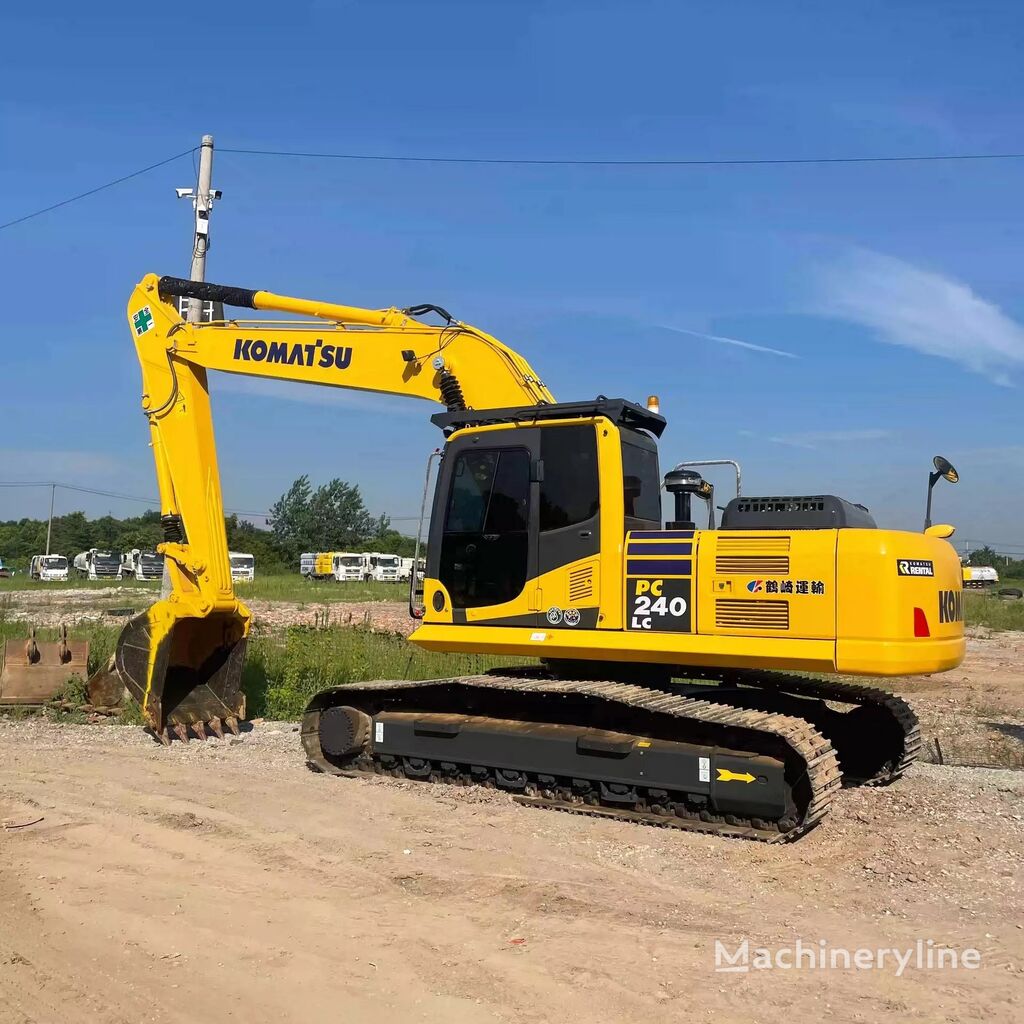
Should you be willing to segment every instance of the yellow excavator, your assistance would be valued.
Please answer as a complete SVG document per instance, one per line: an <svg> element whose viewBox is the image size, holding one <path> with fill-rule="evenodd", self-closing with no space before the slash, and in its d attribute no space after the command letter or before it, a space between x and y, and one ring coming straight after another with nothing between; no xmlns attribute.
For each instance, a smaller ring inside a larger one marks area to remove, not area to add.
<svg viewBox="0 0 1024 1024"><path fill-rule="evenodd" d="M528 657L537 661L471 677L357 683L319 693L307 707L300 734L310 767L338 775L373 773L501 788L524 803L768 841L798 838L822 818L842 784L880 784L899 777L918 754L922 738L911 708L896 696L840 677L935 673L957 666L964 656L962 577L947 525L917 533L878 529L867 509L832 495L737 497L727 504L716 529L712 487L692 470L676 469L663 482L674 499L674 520L663 524L657 441L666 424L656 408L614 398L558 403L522 355L435 305L371 310L148 274L131 295L127 314L143 372L143 398L157 472L170 594L124 627L108 678L138 699L147 725L165 742L237 729L246 709L240 679L251 614L232 587L207 377L210 370L427 399L445 407L431 417L445 437L436 472L421 600L409 601L418 623L410 641L427 650ZM306 318L188 324L178 315L179 296ZM707 503L708 529L693 520Z"/></svg>

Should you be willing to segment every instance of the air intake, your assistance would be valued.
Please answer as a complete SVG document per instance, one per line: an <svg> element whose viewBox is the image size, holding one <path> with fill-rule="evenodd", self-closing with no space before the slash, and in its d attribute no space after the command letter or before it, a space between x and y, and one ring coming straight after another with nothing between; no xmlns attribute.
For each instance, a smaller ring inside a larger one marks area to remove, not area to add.
<svg viewBox="0 0 1024 1024"><path fill-rule="evenodd" d="M716 549L715 571L722 574L746 574L758 576L773 575L790 575L789 555L791 538L785 534L778 534L743 536L732 536L719 534L716 538Z"/></svg>
<svg viewBox="0 0 1024 1024"><path fill-rule="evenodd" d="M719 535L716 541L716 551L719 555L734 554L789 554L791 538L784 534L770 535L733 536Z"/></svg>
<svg viewBox="0 0 1024 1024"><path fill-rule="evenodd" d="M851 503L833 495L800 496L736 497L728 503L722 517L721 530L797 530L853 528L874 529L876 525L866 506Z"/></svg>
<svg viewBox="0 0 1024 1024"><path fill-rule="evenodd" d="M788 601L767 600L717 599L715 605L715 616L716 628L732 630L779 630L784 631L789 629L789 605Z"/></svg>
<svg viewBox="0 0 1024 1024"><path fill-rule="evenodd" d="M594 565L591 563L573 570L569 574L569 603L577 604L594 596Z"/></svg>
<svg viewBox="0 0 1024 1024"><path fill-rule="evenodd" d="M785 555L777 556L747 555L727 556L717 555L715 565L716 572L722 574L781 575L790 575L790 564L789 557Z"/></svg>

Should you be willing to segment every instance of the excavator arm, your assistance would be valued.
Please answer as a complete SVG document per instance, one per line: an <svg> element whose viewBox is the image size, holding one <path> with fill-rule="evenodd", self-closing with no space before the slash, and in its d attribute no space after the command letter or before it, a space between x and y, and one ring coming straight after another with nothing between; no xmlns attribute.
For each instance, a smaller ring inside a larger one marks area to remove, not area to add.
<svg viewBox="0 0 1024 1024"><path fill-rule="evenodd" d="M525 359L496 339L432 305L374 310L283 296L268 292L147 275L134 289L127 310L142 371L142 407L148 421L159 489L164 542L158 547L165 557L172 592L125 626L111 665L89 684L93 703L111 702L123 685L140 704L146 723L167 743L170 729L185 739L189 728L203 736L207 726L220 735L224 724L234 730L245 711L240 676L251 613L233 591L208 385L208 370L426 399L451 410L549 404L555 400ZM180 296L245 308L298 315L309 319L233 320L200 324L183 323L175 299ZM436 327L415 318L432 312L447 322Z"/></svg>

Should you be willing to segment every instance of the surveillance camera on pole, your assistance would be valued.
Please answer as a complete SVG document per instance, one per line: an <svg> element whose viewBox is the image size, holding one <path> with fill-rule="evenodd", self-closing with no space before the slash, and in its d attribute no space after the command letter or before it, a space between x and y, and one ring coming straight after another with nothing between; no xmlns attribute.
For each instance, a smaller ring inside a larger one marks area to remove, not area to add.
<svg viewBox="0 0 1024 1024"><path fill-rule="evenodd" d="M197 186L193 188L176 188L176 194L179 199L191 199L195 212L195 221L193 245L193 254L190 278L195 281L204 281L206 257L209 247L209 220L214 202L221 198L221 190L211 188L213 151L214 141L212 135L204 135L201 143ZM198 323L205 319L203 304L199 298L188 299L187 322ZM214 312L211 307L209 320L214 318Z"/></svg>

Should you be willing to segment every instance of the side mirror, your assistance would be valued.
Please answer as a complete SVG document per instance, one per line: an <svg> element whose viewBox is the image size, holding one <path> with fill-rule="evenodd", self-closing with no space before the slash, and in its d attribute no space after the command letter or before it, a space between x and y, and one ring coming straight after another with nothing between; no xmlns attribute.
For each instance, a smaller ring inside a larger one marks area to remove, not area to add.
<svg viewBox="0 0 1024 1024"><path fill-rule="evenodd" d="M948 524L936 524L925 529L925 535L942 539L949 539L955 532L955 526Z"/></svg>
<svg viewBox="0 0 1024 1024"><path fill-rule="evenodd" d="M951 483L958 483L959 475L951 463L941 455L936 455L933 459L934 472L930 473L929 478L925 522L924 527L926 533L932 526L931 517L932 495L933 488L939 479L944 479Z"/></svg>
<svg viewBox="0 0 1024 1024"><path fill-rule="evenodd" d="M956 470L948 460L938 454L933 459L933 463L936 472L949 482L954 484L959 482L959 476Z"/></svg>

